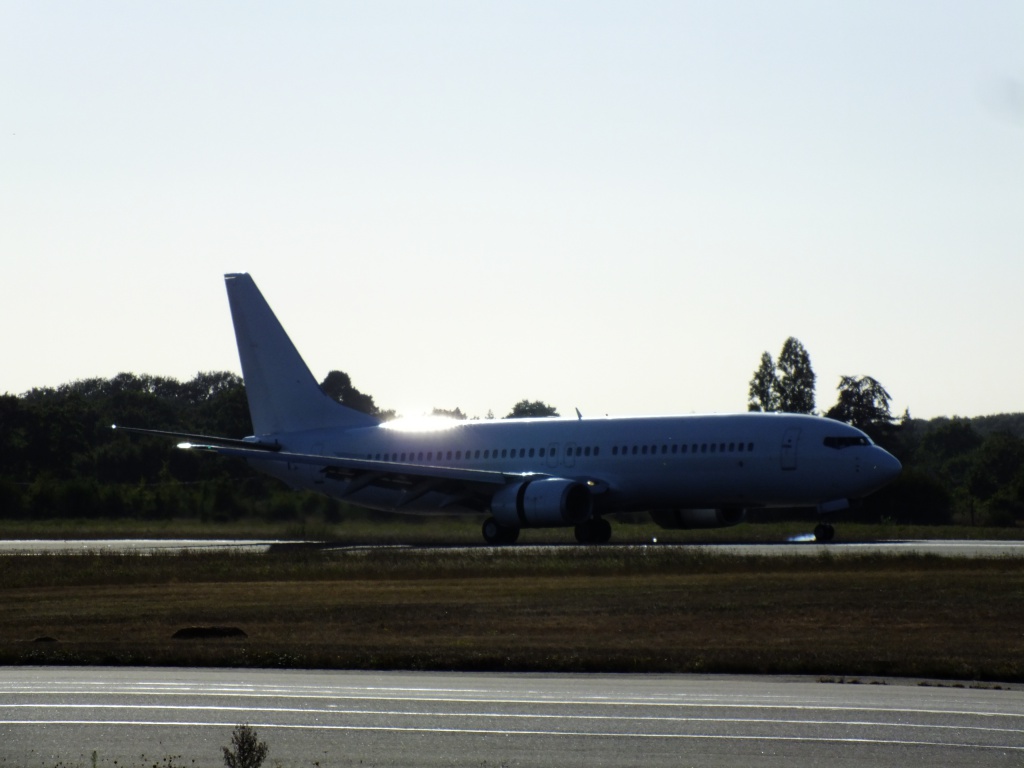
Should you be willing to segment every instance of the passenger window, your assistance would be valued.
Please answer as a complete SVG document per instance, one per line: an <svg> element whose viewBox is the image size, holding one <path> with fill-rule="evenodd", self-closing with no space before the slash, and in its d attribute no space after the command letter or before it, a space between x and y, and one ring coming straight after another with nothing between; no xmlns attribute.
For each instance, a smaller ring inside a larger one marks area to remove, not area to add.
<svg viewBox="0 0 1024 768"><path fill-rule="evenodd" d="M612 450L612 454L613 456L617 456L618 454L618 446L613 446Z"/></svg>
<svg viewBox="0 0 1024 768"><path fill-rule="evenodd" d="M734 452L735 450L735 443L730 443L729 446L729 450L730 452Z"/></svg>
<svg viewBox="0 0 1024 768"><path fill-rule="evenodd" d="M645 445L643 446L642 447L642 454L645 455L648 453L648 447L649 446Z"/></svg>
<svg viewBox="0 0 1024 768"><path fill-rule="evenodd" d="M539 451L539 457L544 458L545 456L545 448L540 448Z"/></svg>
<svg viewBox="0 0 1024 768"><path fill-rule="evenodd" d="M526 449L520 449L519 453L519 457L522 458L524 458L525 457Z"/></svg>
<svg viewBox="0 0 1024 768"><path fill-rule="evenodd" d="M579 458L582 454L582 448L578 446L577 446L575 450L575 456Z"/></svg>
<svg viewBox="0 0 1024 768"><path fill-rule="evenodd" d="M707 444L701 444L701 453L706 453L707 451Z"/></svg>
<svg viewBox="0 0 1024 768"><path fill-rule="evenodd" d="M747 447L748 452L752 452L754 449L754 443L750 442L749 444L748 442L748 449Z"/></svg>
<svg viewBox="0 0 1024 768"><path fill-rule="evenodd" d="M507 456L507 449L502 449L501 452L501 456L502 458L506 458Z"/></svg>
<svg viewBox="0 0 1024 768"><path fill-rule="evenodd" d="M668 452L668 446L666 445L662 445L662 454L667 454Z"/></svg>
<svg viewBox="0 0 1024 768"><path fill-rule="evenodd" d="M593 454L595 457L599 455L600 449L599 447L595 447L594 450L594 454Z"/></svg>
<svg viewBox="0 0 1024 768"><path fill-rule="evenodd" d="M591 452L591 448L589 446L584 449L584 456L589 457Z"/></svg>
<svg viewBox="0 0 1024 768"><path fill-rule="evenodd" d="M632 454L635 455L638 453L638 446L634 445L632 449Z"/></svg>
<svg viewBox="0 0 1024 768"><path fill-rule="evenodd" d="M738 446L738 450L739 452L743 452L744 450L744 445L743 443L739 443Z"/></svg>

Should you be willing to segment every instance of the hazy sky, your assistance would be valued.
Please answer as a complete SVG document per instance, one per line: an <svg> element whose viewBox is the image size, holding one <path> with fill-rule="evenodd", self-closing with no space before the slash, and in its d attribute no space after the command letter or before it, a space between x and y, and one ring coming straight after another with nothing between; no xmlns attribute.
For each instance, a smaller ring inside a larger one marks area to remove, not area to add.
<svg viewBox="0 0 1024 768"><path fill-rule="evenodd" d="M874 375L914 417L1024 412L1024 2L716 1L712 2L53 2L0 0L0 393L127 371L190 378L199 370L239 370L222 274L242 270L253 275L318 379L339 368L380 405L410 416L438 407L502 415L520 398L543 399L567 414L654 414L745 410L748 384L764 350L775 356L790 334L804 342L818 376L817 407L831 407L840 375Z"/></svg>

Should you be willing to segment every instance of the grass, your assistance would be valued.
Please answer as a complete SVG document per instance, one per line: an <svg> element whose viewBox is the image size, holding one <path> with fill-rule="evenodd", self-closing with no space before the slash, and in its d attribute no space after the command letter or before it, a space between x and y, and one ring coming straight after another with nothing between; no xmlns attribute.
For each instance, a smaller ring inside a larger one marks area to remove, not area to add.
<svg viewBox="0 0 1024 768"><path fill-rule="evenodd" d="M590 671L784 673L844 676L892 675L947 679L1024 681L1024 560L1014 559L967 560L924 556L742 557L680 547L554 548L538 550L504 549L299 550L269 555L236 554L0 556L0 663L210 665L274 667ZM171 640L173 633L186 626L232 626L244 630L245 639Z"/></svg>

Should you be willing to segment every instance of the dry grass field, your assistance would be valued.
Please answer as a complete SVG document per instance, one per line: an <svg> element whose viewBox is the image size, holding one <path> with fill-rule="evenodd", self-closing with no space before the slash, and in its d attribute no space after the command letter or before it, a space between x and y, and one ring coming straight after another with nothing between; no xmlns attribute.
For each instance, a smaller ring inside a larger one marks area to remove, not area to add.
<svg viewBox="0 0 1024 768"><path fill-rule="evenodd" d="M211 665L266 667L788 673L853 676L895 675L933 678L1024 681L1024 560L954 560L919 556L738 557L679 547L557 548L546 549L294 551L270 555L195 553L155 556L118 555L9 556L0 558L0 663ZM240 628L246 637L172 638L180 628Z"/></svg>

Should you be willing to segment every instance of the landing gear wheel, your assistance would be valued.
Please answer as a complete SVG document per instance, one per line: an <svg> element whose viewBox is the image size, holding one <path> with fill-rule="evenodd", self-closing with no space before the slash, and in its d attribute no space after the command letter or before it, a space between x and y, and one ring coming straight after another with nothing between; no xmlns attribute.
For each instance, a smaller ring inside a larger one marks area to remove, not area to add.
<svg viewBox="0 0 1024 768"><path fill-rule="evenodd" d="M575 537L578 542L582 544L605 544L610 540L612 532L611 524L606 520L602 518L595 518L575 526Z"/></svg>
<svg viewBox="0 0 1024 768"><path fill-rule="evenodd" d="M820 543L825 543L831 541L834 537L834 529L832 525L823 523L817 525L814 530L815 540Z"/></svg>
<svg viewBox="0 0 1024 768"><path fill-rule="evenodd" d="M484 522L482 528L483 537L488 544L495 546L507 545L515 543L519 535L519 529L500 525L493 517L489 517Z"/></svg>

